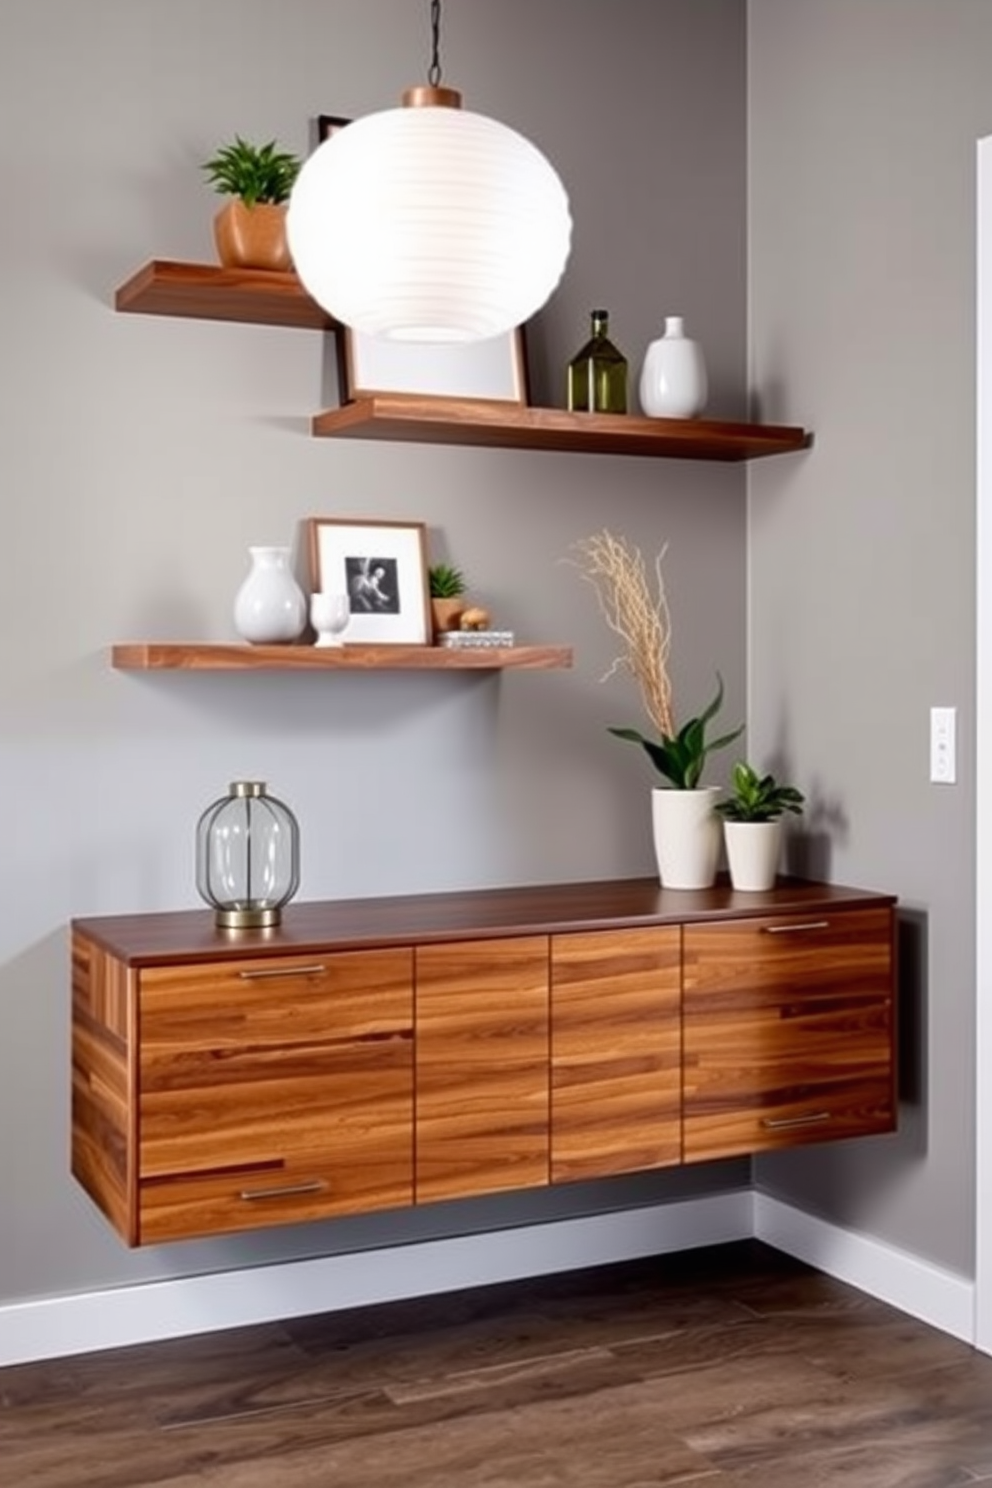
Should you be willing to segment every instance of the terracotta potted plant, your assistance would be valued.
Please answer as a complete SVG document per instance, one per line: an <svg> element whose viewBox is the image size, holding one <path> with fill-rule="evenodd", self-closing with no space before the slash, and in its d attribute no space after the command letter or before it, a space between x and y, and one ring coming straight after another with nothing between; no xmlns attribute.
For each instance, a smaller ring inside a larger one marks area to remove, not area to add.
<svg viewBox="0 0 992 1488"><path fill-rule="evenodd" d="M465 577L460 570L446 563L439 563L428 567L428 577L433 631L435 638L442 633L459 629L461 618L466 606L464 597L467 589Z"/></svg>
<svg viewBox="0 0 992 1488"><path fill-rule="evenodd" d="M740 761L734 768L732 779L732 794L714 808L723 819L724 836L732 887L742 891L764 891L774 886L781 849L782 818L785 813L802 814L805 797L796 787L779 784L771 774L760 775L748 762Z"/></svg>
<svg viewBox="0 0 992 1488"><path fill-rule="evenodd" d="M632 727L611 727L609 733L641 746L665 784L652 790L652 833L661 886L679 889L710 888L716 877L721 837L719 819L715 811L720 788L702 785L703 770L710 754L729 745L743 732L743 724L713 739L706 732L722 706L724 691L719 672L715 696L702 712L677 725L668 668L671 628L662 570L663 548L656 558L653 591L640 550L606 530L576 545L579 565L595 588L606 623L624 642L624 650L606 676L623 667L639 685L644 709L656 733L653 738Z"/></svg>
<svg viewBox="0 0 992 1488"><path fill-rule="evenodd" d="M275 140L258 147L236 135L234 142L222 148L201 166L216 191L232 198L214 217L214 236L220 262L227 267L252 268L286 272L293 268L286 233L286 204L302 162L296 155L277 149Z"/></svg>

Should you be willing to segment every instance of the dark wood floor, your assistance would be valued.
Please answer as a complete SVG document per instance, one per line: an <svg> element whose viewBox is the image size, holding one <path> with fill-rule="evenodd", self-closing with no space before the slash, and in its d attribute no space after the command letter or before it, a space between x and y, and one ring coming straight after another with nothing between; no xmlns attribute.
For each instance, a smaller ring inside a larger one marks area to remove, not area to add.
<svg viewBox="0 0 992 1488"><path fill-rule="evenodd" d="M700 1252L422 1300L0 1370L0 1482L7 1488L204 1488L622 1488L698 1483L703 1488L815 1488L842 1482L850 1488L947 1488L992 1479L992 1359L754 1242Z"/></svg>

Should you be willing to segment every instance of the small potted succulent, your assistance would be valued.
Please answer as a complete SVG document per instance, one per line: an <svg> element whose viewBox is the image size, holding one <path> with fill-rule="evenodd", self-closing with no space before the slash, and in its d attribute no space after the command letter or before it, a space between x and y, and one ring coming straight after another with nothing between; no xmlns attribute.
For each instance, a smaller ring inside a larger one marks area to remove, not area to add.
<svg viewBox="0 0 992 1488"><path fill-rule="evenodd" d="M433 630L435 635L458 629L466 605L464 597L467 590L467 583L462 571L446 563L437 563L428 568L428 578Z"/></svg>
<svg viewBox="0 0 992 1488"><path fill-rule="evenodd" d="M259 147L237 136L201 166L216 192L233 198L214 217L214 233L218 256L226 267L255 268L286 272L293 268L286 233L286 204L302 163L295 154L278 149L274 140Z"/></svg>
<svg viewBox="0 0 992 1488"><path fill-rule="evenodd" d="M781 785L771 773L761 775L747 762L740 760L733 769L731 795L717 803L715 810L723 819L724 837L732 886L735 890L758 891L770 889L774 884L780 855L782 819L785 814L802 814L805 796L793 786Z"/></svg>

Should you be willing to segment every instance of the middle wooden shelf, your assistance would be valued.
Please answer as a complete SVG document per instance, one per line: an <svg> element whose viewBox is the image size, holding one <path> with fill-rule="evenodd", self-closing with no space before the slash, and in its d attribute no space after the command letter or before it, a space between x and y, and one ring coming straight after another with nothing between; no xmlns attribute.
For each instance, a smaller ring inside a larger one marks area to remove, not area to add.
<svg viewBox="0 0 992 1488"><path fill-rule="evenodd" d="M396 670L550 670L571 668L573 658L572 648L561 646L453 647L398 644L378 645L345 644L339 647L318 647L310 645L253 645L218 643L133 642L116 644L110 649L113 669L136 671L182 670L210 671L273 670L373 671Z"/></svg>

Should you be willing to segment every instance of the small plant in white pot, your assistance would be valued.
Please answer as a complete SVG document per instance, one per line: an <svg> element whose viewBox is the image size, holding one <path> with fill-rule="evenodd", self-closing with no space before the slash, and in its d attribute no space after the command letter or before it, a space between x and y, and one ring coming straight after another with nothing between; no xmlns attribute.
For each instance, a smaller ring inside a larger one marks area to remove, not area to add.
<svg viewBox="0 0 992 1488"><path fill-rule="evenodd" d="M679 889L705 889L715 881L720 845L720 821L714 812L720 788L703 786L702 775L709 755L736 740L743 731L743 724L714 739L706 733L723 704L724 689L718 672L716 693L703 711L677 724L668 667L671 628L662 570L664 548L656 555L653 591L640 550L606 530L575 544L584 576L594 585L606 623L624 641L625 649L606 675L622 668L628 670L638 684L645 713L656 732L653 738L632 727L610 727L613 736L640 745L666 784L652 789L652 830L661 886Z"/></svg>
<svg viewBox="0 0 992 1488"><path fill-rule="evenodd" d="M785 814L802 814L805 796L793 786L779 784L772 774L760 775L748 762L740 761L734 767L732 778L732 795L717 803L715 810L723 820L725 842L732 887L744 891L763 891L773 887L777 873L781 850L782 819Z"/></svg>

